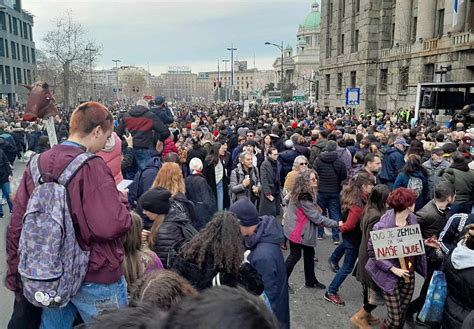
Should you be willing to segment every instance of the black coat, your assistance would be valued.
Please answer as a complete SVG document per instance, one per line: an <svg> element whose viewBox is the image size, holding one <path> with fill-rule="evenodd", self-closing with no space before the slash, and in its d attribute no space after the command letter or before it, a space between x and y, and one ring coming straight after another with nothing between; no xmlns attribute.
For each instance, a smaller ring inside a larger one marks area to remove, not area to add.
<svg viewBox="0 0 474 329"><path fill-rule="evenodd" d="M206 179L199 175L190 175L185 179L186 189L186 196L193 204L193 208L195 215L195 220L192 224L198 231L202 229L209 221L213 215L217 210L216 199L211 188L207 182Z"/></svg>
<svg viewBox="0 0 474 329"><path fill-rule="evenodd" d="M1 148L0 150L0 184L3 184L8 182L9 180L9 176L13 176L9 160Z"/></svg>
<svg viewBox="0 0 474 329"><path fill-rule="evenodd" d="M186 164L189 166L189 162L194 158L199 158L204 164L207 154L206 150L200 144L198 147L194 147L188 152Z"/></svg>
<svg viewBox="0 0 474 329"><path fill-rule="evenodd" d="M231 170L229 166L231 160L229 153L228 157L223 157L225 158L221 160L224 168L223 183L223 205L224 209L228 209L230 206L230 199L229 190L230 176ZM203 175L211 189L213 193L215 200L217 200L217 190L215 176L215 166L206 162L204 164Z"/></svg>
<svg viewBox="0 0 474 329"><path fill-rule="evenodd" d="M294 161L296 157L300 155L297 151L290 149L279 153L278 161L279 161L282 167L281 169L280 176L280 182L283 184L287 175L290 171L292 171Z"/></svg>
<svg viewBox="0 0 474 329"><path fill-rule="evenodd" d="M267 158L262 164L260 170L261 190L260 197L261 195L259 214L264 215L278 216L280 213L280 177L281 165L278 161L274 161ZM265 195L269 193L274 197L273 201L268 200Z"/></svg>
<svg viewBox="0 0 474 329"><path fill-rule="evenodd" d="M335 151L329 152L324 152L318 157L316 159L313 165L314 168L318 174L319 178L318 187L318 192L335 193L339 193L342 188L342 183L347 177L347 171L344 162L340 159Z"/></svg>

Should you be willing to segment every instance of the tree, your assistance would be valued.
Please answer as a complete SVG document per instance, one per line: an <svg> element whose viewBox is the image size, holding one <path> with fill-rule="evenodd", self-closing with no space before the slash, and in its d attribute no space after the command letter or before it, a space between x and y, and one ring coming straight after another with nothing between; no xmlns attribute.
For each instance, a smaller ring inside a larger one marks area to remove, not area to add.
<svg viewBox="0 0 474 329"><path fill-rule="evenodd" d="M274 91L275 89L275 85L274 83L270 83L266 85L262 93L265 97L267 95L269 91Z"/></svg>
<svg viewBox="0 0 474 329"><path fill-rule="evenodd" d="M127 96L129 103L133 103L140 98L144 93L147 86L146 80L144 76L137 72L126 72L123 77L122 82L123 80L123 93Z"/></svg>
<svg viewBox="0 0 474 329"><path fill-rule="evenodd" d="M62 69L63 87L63 105L65 109L69 109L70 103L70 91L73 73L79 74L80 79L75 80L82 85L82 79L85 71L84 66L84 62L87 58L89 63L93 63L100 54L101 46L91 40L86 40L86 33L82 25L74 21L72 11L68 10L64 15L55 20L56 29L48 32L43 39L45 46L45 52L55 59L60 63ZM76 94L78 87L76 83ZM92 49L95 51L88 51ZM83 68L78 70L79 67Z"/></svg>
<svg viewBox="0 0 474 329"><path fill-rule="evenodd" d="M60 63L55 59L47 56L45 52L38 49L36 51L36 62L37 66L36 71L36 79L39 81L45 81L49 84L52 94L56 97L56 101L60 101L56 95L62 88L62 68Z"/></svg>

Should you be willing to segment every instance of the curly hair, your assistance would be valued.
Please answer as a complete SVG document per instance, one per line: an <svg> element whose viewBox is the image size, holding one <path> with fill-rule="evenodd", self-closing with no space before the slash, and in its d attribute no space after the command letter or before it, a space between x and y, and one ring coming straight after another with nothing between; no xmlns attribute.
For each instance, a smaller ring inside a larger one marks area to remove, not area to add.
<svg viewBox="0 0 474 329"><path fill-rule="evenodd" d="M415 204L417 197L416 192L411 189L400 187L391 192L387 200L387 204L392 208L393 208L395 212L401 212L406 209Z"/></svg>
<svg viewBox="0 0 474 329"><path fill-rule="evenodd" d="M316 201L317 195L317 188L311 186L311 181L310 177L312 173L315 175L317 180L320 181L317 172L312 169L308 169L303 172L298 173L294 183L289 192L290 194L290 200L294 202L298 201L301 195L306 194L311 195L312 199Z"/></svg>
<svg viewBox="0 0 474 329"><path fill-rule="evenodd" d="M165 162L162 166L157 175L153 183L152 188L161 187L167 189L171 193L173 197L179 192L185 195L185 184L182 173L181 169L177 163L171 162Z"/></svg>
<svg viewBox="0 0 474 329"><path fill-rule="evenodd" d="M212 257L215 269L221 271L225 271L229 273L238 273L240 267L244 256L244 249L242 241L242 236L240 232L240 227L238 219L231 213L226 211L216 213L208 224L194 237L187 243L181 252L181 256L186 260L191 260L197 264L200 269L205 265L206 257Z"/></svg>
<svg viewBox="0 0 474 329"><path fill-rule="evenodd" d="M368 173L364 172L360 172L353 177L348 184L343 187L340 197L341 201L341 210L345 211L349 209L353 206L364 207L364 202L362 192L362 185L375 185L375 180L374 176Z"/></svg>

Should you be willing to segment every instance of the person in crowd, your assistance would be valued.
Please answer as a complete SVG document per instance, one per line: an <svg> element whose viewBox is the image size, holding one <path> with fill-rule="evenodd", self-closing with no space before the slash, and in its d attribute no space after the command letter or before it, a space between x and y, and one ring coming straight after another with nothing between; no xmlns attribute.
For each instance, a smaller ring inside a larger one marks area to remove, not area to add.
<svg viewBox="0 0 474 329"><path fill-rule="evenodd" d="M319 136L315 145L311 147L310 152L309 163L313 164L318 156L326 149L326 145L328 141L327 139L329 135L329 131L323 130L319 132Z"/></svg>
<svg viewBox="0 0 474 329"><path fill-rule="evenodd" d="M364 157L365 157L363 153L359 151L355 153L354 157L353 157L351 170L349 172L348 176L348 180L349 180L362 170L364 169Z"/></svg>
<svg viewBox="0 0 474 329"><path fill-rule="evenodd" d="M188 298L172 309L164 322L164 329L180 328L183 329L199 329L216 328L239 329L243 328L250 329L275 329L282 328L275 317L266 307L262 301L241 289L237 289L223 286L209 289L195 297Z"/></svg>
<svg viewBox="0 0 474 329"><path fill-rule="evenodd" d="M211 145L211 150L205 159L204 176L207 182L211 188L213 192L214 197L217 202L217 210L221 212L224 208L224 203L225 193L227 190L224 185L228 181L227 176L228 178L228 167L226 167L224 162L221 157L220 152L221 152L222 144L216 142Z"/></svg>
<svg viewBox="0 0 474 329"><path fill-rule="evenodd" d="M124 253L121 239L131 227L131 219L125 195L117 190L113 176L102 159L93 156L77 171L67 186L71 214L74 225L78 230L77 239L80 247L90 249L89 266L84 281L77 293L64 308L43 308L41 316L41 328L71 328L77 312L86 324L90 323L99 312L95 306L101 299L114 300L114 302L104 305L104 309L116 309L127 305L127 295L126 284L121 265ZM50 173L50 179L56 179L71 161L86 151L96 153L103 149L113 130L113 117L104 105L94 102L87 102L80 105L73 113L70 120L70 136L66 142L56 145L50 150L40 155L38 162L42 172ZM16 293L16 306L27 303L22 294L18 269L19 260L18 249L24 214L35 185L29 170L25 170L16 194L12 217L7 232L7 288ZM29 307L30 320L34 321L36 311ZM11 320L15 321L15 310Z"/></svg>
<svg viewBox="0 0 474 329"><path fill-rule="evenodd" d="M177 153L179 153L178 149L176 145L173 140L174 135L173 135L165 139L162 153L162 157L164 157L168 154L172 152Z"/></svg>
<svg viewBox="0 0 474 329"><path fill-rule="evenodd" d="M4 152L9 160L10 164L13 166L16 158L17 156L17 146L13 137L9 132L8 126L6 122L4 122L0 124L0 138L5 142L0 144L0 147Z"/></svg>
<svg viewBox="0 0 474 329"><path fill-rule="evenodd" d="M428 199L429 188L428 183L428 174L425 168L422 166L421 159L418 155L412 154L407 157L407 161L401 171L397 176L395 183L393 184L393 188L403 187L408 188L414 190L417 195L417 199L415 207L415 211L419 210L427 203Z"/></svg>
<svg viewBox="0 0 474 329"><path fill-rule="evenodd" d="M343 241L334 251L331 255L328 260L330 267L336 274L324 295L324 299L336 305L345 305L344 301L338 294L338 290L346 278L352 271L357 260L359 248L362 237L362 232L360 227L360 223L367 200L375 184L375 180L373 175L366 173L359 173L351 179L348 185L345 185L341 193L341 200L342 220L339 224L339 228L342 233ZM340 269L338 264L344 255L344 263Z"/></svg>
<svg viewBox="0 0 474 329"><path fill-rule="evenodd" d="M406 312L414 292L415 286L415 271L423 277L426 277L426 259L425 255L410 257L379 260L376 259L372 242L369 238L368 247L368 252L369 258L365 266L367 273L382 291L387 309L387 316L383 323L383 328L402 328L405 321ZM398 227L403 227L417 224L416 217L413 213L417 197L416 192L410 189L400 187L391 192L387 200L390 209L382 216L379 222L374 225L373 230L374 231Z"/></svg>
<svg viewBox="0 0 474 329"><path fill-rule="evenodd" d="M301 135L297 133L294 133L290 138L294 145L294 149L301 155L308 157L310 156L310 149L306 146L306 142L305 138Z"/></svg>
<svg viewBox="0 0 474 329"><path fill-rule="evenodd" d="M202 145L199 139L200 138L195 137L191 139L192 147L188 152L187 155L186 165L189 167L189 163L192 158L198 158L204 163L205 163L205 159L207 155L207 152Z"/></svg>
<svg viewBox="0 0 474 329"><path fill-rule="evenodd" d="M194 207L193 207L195 218L195 220L192 224L199 232L209 221L214 213L218 210L217 208L215 196L210 186L202 174L203 164L199 158L193 158L190 162L190 168L191 174L185 178L186 198L193 203Z"/></svg>
<svg viewBox="0 0 474 329"><path fill-rule="evenodd" d="M381 291L368 274L364 267L369 258L367 247L370 236L370 231L372 231L373 227L380 219L385 212L387 207L386 202L389 195L390 191L386 185L376 185L373 189L367 200L360 223L360 227L362 234L358 255L358 262L356 268L356 279L362 284L363 290L363 305L351 318L351 323L359 328L366 328L379 325L381 321L371 313L379 305L383 305L383 299Z"/></svg>
<svg viewBox="0 0 474 329"><path fill-rule="evenodd" d="M288 202L289 198L289 191L292 190L295 181L298 175L302 172L306 171L308 168L309 162L308 164L308 159L304 156L298 156L294 161L292 169L287 175L285 179L285 183L283 189L283 195L284 197Z"/></svg>
<svg viewBox="0 0 474 329"><path fill-rule="evenodd" d="M443 328L471 328L467 325L469 320L472 324L471 314L474 309L474 224L471 224L466 227L466 234L463 240L459 242L447 259L445 263L444 271L446 276L448 294L445 304L443 318L442 322Z"/></svg>
<svg viewBox="0 0 474 329"><path fill-rule="evenodd" d="M154 103L151 107L151 112L154 114L166 125L173 123L174 119L173 120L173 115L170 109L167 105L164 97L162 96L156 96L153 103Z"/></svg>
<svg viewBox="0 0 474 329"><path fill-rule="evenodd" d="M318 281L315 275L314 268L314 261L317 232L318 227L322 225L329 228L338 227L338 223L320 214L318 207L316 203L318 188L318 177L316 172L310 169L306 169L297 175L293 185L289 191L289 204L287 208L287 215L284 226L284 232L285 236L290 242L290 254L287 258L285 263L286 267L286 273L289 279L295 266L300 259L303 251L304 260L305 286L311 288L325 289L327 287Z"/></svg>
<svg viewBox="0 0 474 329"><path fill-rule="evenodd" d="M130 293L130 289L134 285L136 281L151 271L163 269L162 263L158 256L148 248L142 248L142 235L143 225L141 217L136 213L131 213L132 224L130 229L127 233L123 240L124 254L124 260L122 264L125 280L126 278L128 292Z"/></svg>
<svg viewBox="0 0 474 329"><path fill-rule="evenodd" d="M365 156L364 161L364 165L363 170L364 170L368 173L374 176L376 180L376 185L382 184L381 183L379 175L382 167L382 161L379 155L373 153L369 153Z"/></svg>
<svg viewBox="0 0 474 329"><path fill-rule="evenodd" d="M260 168L262 162L263 162L264 158L263 153L262 155L260 149L257 148L257 143L253 140L248 140L243 144L242 148L243 152L244 152L252 156L252 163L255 168ZM235 168L239 162L237 158L233 164L233 168Z"/></svg>
<svg viewBox="0 0 474 329"><path fill-rule="evenodd" d="M239 156L239 160L240 162L235 169L231 172L229 188L231 195L231 203L233 203L240 199L245 198L249 199L255 203L259 195L261 186L258 170L257 168L253 166L252 157L249 153L243 152Z"/></svg>
<svg viewBox="0 0 474 329"><path fill-rule="evenodd" d="M280 215L281 211L280 184L280 174L281 166L278 160L278 150L272 146L266 155L266 160L262 164L260 168L261 190L261 194L259 214L262 215L268 215L276 217Z"/></svg>
<svg viewBox="0 0 474 329"><path fill-rule="evenodd" d="M34 153L39 154L43 153L48 150L50 149L49 140L48 136L44 136L44 135L39 137L36 145L34 149L33 150Z"/></svg>
<svg viewBox="0 0 474 329"><path fill-rule="evenodd" d="M401 171L405 164L405 159L404 161L405 153L405 149L409 146L404 138L397 138L394 142L393 147L388 149L385 154L382 161L382 166L380 174L381 183L386 184L391 190L395 189L393 187L398 174Z"/></svg>
<svg viewBox="0 0 474 329"><path fill-rule="evenodd" d="M243 265L244 257L244 246L242 243L242 237L238 220L231 212L217 212L210 222L191 240L186 244L173 261L172 266L173 270L188 280L194 287L200 291L216 285L216 281L221 285L225 285L235 287L240 286L257 295L262 294L263 290L262 280L254 268L249 269L250 265Z"/></svg>
<svg viewBox="0 0 474 329"><path fill-rule="evenodd" d="M270 135L269 134L265 134L262 139L260 148L261 148L264 155L266 156L268 153L269 148L273 146L272 139Z"/></svg>
<svg viewBox="0 0 474 329"><path fill-rule="evenodd" d="M130 306L134 307L145 304L159 308L161 310L168 310L177 305L186 297L193 297L198 295L198 291L185 279L173 271L169 270L161 270L147 273L136 281L136 282L132 288L130 298Z"/></svg>
<svg viewBox="0 0 474 329"><path fill-rule="evenodd" d="M147 162L151 156L154 148L153 139L154 134L156 134L158 139L162 141L166 140L170 135L170 131L168 129L158 117L149 110L148 103L144 100L139 100L133 108L129 112L125 113L117 129L118 136L124 136L130 133L133 137L133 154L136 161L137 167L133 175L139 170L141 170L145 168Z"/></svg>
<svg viewBox="0 0 474 329"><path fill-rule="evenodd" d="M243 146L246 141L247 141L247 137L244 135L240 135L239 133L237 141L238 145L232 150L232 163L234 163L238 157L240 153L244 152L243 151Z"/></svg>
<svg viewBox="0 0 474 329"><path fill-rule="evenodd" d="M442 180L451 183L454 187L456 191L456 196L454 202L451 207L450 214L461 213L471 213L474 197L474 170L470 170L468 163L461 152L454 152L452 155L452 163L450 167L442 171Z"/></svg>
<svg viewBox="0 0 474 329"><path fill-rule="evenodd" d="M342 182L346 180L347 176L346 166L342 160L338 158L336 151L337 143L333 141L328 141L326 145L326 150L318 156L313 165L313 167L318 174L319 178L318 204L324 212L329 214L329 217L337 223L341 219L340 193L342 189ZM339 231L337 227L332 229L332 239L334 244L340 244ZM324 228L320 227L318 230L318 238L322 239L324 236Z"/></svg>
<svg viewBox="0 0 474 329"><path fill-rule="evenodd" d="M7 201L10 213L12 213L13 208L13 204L10 198L11 189L10 188L10 184L13 179L13 174L11 166L9 161L3 150L0 147L0 184L3 198ZM0 218L4 218L3 204L0 204ZM0 138L0 144L4 140Z"/></svg>
<svg viewBox="0 0 474 329"><path fill-rule="evenodd" d="M248 257L249 262L258 272L261 275L265 291L271 305L273 312L280 322L280 327L284 329L289 328L290 324L289 313L289 307L288 284L283 256L280 246L284 240L283 232L281 227L272 216L258 216L258 212L254 204L247 198L243 198L232 204L229 210L239 219L241 232L244 237L244 241L245 247L251 251Z"/></svg>
<svg viewBox="0 0 474 329"><path fill-rule="evenodd" d="M456 246L458 242L462 239L466 231L466 226L474 223L474 214L469 214L460 213L450 216L446 224L440 234L438 240L440 249L446 257Z"/></svg>
<svg viewBox="0 0 474 329"><path fill-rule="evenodd" d="M12 127L11 134L15 142L17 154L17 158L21 160L22 154L26 151L25 134L25 129L22 127L20 122L18 122ZM59 136L58 135L58 140L60 140Z"/></svg>
<svg viewBox="0 0 474 329"><path fill-rule="evenodd" d="M435 190L434 199L427 203L423 208L416 212L417 221L420 226L421 233L424 240L434 240L436 242L447 221L447 213L449 205L454 201L455 192L450 183L442 182L436 186ZM420 311L425 301L430 281L435 270L440 270L444 256L438 252L438 245L435 249L426 244L425 249L427 257L427 275L421 290L419 297L412 301L408 310L408 314L413 314Z"/></svg>
<svg viewBox="0 0 474 329"><path fill-rule="evenodd" d="M441 180L440 174L443 169L447 169L450 165L448 161L443 158L444 151L440 148L434 148L431 152L431 156L429 160L428 160L423 163L423 167L427 170L428 176L429 198L433 198L434 194L434 190L435 188Z"/></svg>
<svg viewBox="0 0 474 329"><path fill-rule="evenodd" d="M292 141L290 140L286 140L283 145L284 145L285 150L279 153L278 161L280 162L281 166L280 176L280 180L283 184L284 182L286 177L291 170L295 159L299 156L301 155L294 149L294 145Z"/></svg>
<svg viewBox="0 0 474 329"><path fill-rule="evenodd" d="M121 168L122 156L121 151L122 153L122 143L115 131L107 141L103 149L96 154L101 157L105 162L111 171L114 178L117 185L124 179L122 173Z"/></svg>

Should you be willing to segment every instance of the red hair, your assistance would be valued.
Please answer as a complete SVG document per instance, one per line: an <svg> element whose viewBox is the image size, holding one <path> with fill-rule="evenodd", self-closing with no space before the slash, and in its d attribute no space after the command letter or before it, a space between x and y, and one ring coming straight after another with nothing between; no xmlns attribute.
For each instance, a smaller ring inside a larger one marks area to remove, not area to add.
<svg viewBox="0 0 474 329"><path fill-rule="evenodd" d="M416 192L410 189L406 188L400 187L391 192L388 197L387 202L389 206L395 210L395 212L400 212L415 204L417 197Z"/></svg>
<svg viewBox="0 0 474 329"><path fill-rule="evenodd" d="M102 129L107 131L111 129L113 125L113 118L109 111L104 105L97 102L85 102L78 106L74 111L71 117L70 122L70 134L79 134L83 136L90 134L96 126L101 126Z"/></svg>

